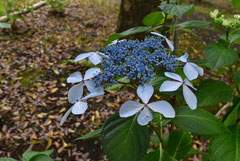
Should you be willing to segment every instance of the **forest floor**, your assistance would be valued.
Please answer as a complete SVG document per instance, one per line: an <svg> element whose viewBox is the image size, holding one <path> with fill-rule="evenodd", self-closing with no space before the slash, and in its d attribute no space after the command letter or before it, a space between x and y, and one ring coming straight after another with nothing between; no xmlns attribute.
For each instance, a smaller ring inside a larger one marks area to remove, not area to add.
<svg viewBox="0 0 240 161"><path fill-rule="evenodd" d="M120 105L127 100L135 96L131 93L126 91L118 93L108 92L106 95L90 101L88 109L86 113L80 116L73 116L72 114L61 128L59 124L62 116L71 105L67 101L67 92L71 85L66 83L66 78L73 72L78 70L83 72L91 66L87 61L80 64L74 63L73 60L78 54L95 50L99 50L110 35L114 32L116 27L119 8L118 4L112 1L98 0L74 0L67 7L64 15L53 15L47 6L26 15L25 21L20 20L18 24L18 31L14 33L7 31L0 32L0 137L0 157L12 157L21 160L21 154L27 150L40 150L55 149L53 156L54 160L75 161L85 161L89 160L94 161L106 160L101 150L101 147L98 139L93 139L85 141L78 141L74 142L73 140L92 130L99 128L107 117L119 109ZM185 33L181 33L179 40L182 49L199 57L203 57L204 45L205 44L216 39L215 33L207 32L201 32L201 36ZM209 19L208 13L216 8L214 5L209 7L209 4L196 5L196 13L185 17L184 20L193 19ZM204 150L205 145L201 145ZM193 42L189 40L196 40Z"/></svg>

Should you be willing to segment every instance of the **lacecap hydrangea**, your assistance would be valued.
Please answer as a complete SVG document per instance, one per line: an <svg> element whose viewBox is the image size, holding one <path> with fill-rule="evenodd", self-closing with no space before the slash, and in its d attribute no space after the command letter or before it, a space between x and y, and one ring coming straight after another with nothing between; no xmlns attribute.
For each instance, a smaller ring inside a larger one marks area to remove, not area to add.
<svg viewBox="0 0 240 161"><path fill-rule="evenodd" d="M96 51L94 52L84 53L77 56L74 61L77 62L87 58L95 65L101 64L101 68L91 68L86 71L84 76L78 71L72 74L67 78L67 82L75 85L71 87L68 93L68 99L69 103L73 104L71 108L64 115L60 123L61 126L71 112L76 115L83 114L88 108L87 100L104 94L104 86L107 85L117 83L118 78L126 77L130 80L130 84L136 87L136 92L142 103L134 101L126 101L121 107L119 113L120 117L128 117L138 113L138 123L143 126L148 124L153 118L151 111L160 113L167 118L175 118L175 111L171 104L163 100L161 100L154 102L149 102L154 93L154 87L148 82L158 73L164 73L165 76L172 79L163 82L159 90L161 92L170 92L178 90L181 87L183 91L183 95L187 105L193 110L197 108L197 98L191 89L196 90L189 81L196 79L199 75L202 76L204 72L203 69L196 64L189 61L187 53L179 58L173 55L170 55L163 45L163 41L166 41L171 51L173 51L174 47L171 41L165 36L155 32L150 33L156 36L150 37L146 37L143 41L135 40L116 40L101 50L101 52ZM183 71L186 77L187 78L183 80L181 76L173 72L175 67L177 67L180 62L183 67ZM84 85L87 89L89 94L84 94Z"/></svg>

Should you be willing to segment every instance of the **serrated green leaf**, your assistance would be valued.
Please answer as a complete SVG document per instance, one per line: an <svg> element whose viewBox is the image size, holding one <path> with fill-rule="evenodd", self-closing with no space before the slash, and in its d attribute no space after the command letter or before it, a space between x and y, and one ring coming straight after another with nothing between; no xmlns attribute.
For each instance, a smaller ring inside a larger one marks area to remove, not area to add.
<svg viewBox="0 0 240 161"><path fill-rule="evenodd" d="M157 11L155 12L153 12L149 14L143 18L143 24L147 26L152 26L157 25L163 23L165 16L163 12Z"/></svg>
<svg viewBox="0 0 240 161"><path fill-rule="evenodd" d="M74 140L74 141L81 140L89 139L94 138L100 136L102 129L103 128L100 128L98 129L86 134L87 135L84 135Z"/></svg>
<svg viewBox="0 0 240 161"><path fill-rule="evenodd" d="M211 24L211 22L207 21L197 20L193 20L191 21L187 21L176 25L176 27L183 28L204 28Z"/></svg>
<svg viewBox="0 0 240 161"><path fill-rule="evenodd" d="M48 156L49 155L42 154L38 154L34 156L28 161L55 161Z"/></svg>
<svg viewBox="0 0 240 161"><path fill-rule="evenodd" d="M109 161L139 161L146 153L149 145L150 137L149 131L147 127L148 126L141 126L136 122L137 115L127 118L120 118L118 113L112 115L105 123L103 127L102 134L101 133L103 150L105 152Z"/></svg>
<svg viewBox="0 0 240 161"><path fill-rule="evenodd" d="M31 158L37 155L41 154L45 155L50 156L50 155L53 151L54 150L50 150L46 151L27 151L23 153L23 160L26 161L30 161Z"/></svg>
<svg viewBox="0 0 240 161"><path fill-rule="evenodd" d="M162 10L166 13L168 14L177 16L178 18L182 18L182 15L187 12L191 10L193 7L193 5L182 5L168 4L164 4L166 5L162 6Z"/></svg>

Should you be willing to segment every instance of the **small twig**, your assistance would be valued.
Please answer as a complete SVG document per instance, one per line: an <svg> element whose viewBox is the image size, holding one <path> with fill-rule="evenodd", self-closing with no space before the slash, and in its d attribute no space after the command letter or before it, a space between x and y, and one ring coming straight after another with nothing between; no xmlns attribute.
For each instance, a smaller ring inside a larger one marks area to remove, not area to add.
<svg viewBox="0 0 240 161"><path fill-rule="evenodd" d="M216 114L215 116L217 117L221 115L223 111L227 109L228 107L232 106L232 102L229 102L223 106Z"/></svg>

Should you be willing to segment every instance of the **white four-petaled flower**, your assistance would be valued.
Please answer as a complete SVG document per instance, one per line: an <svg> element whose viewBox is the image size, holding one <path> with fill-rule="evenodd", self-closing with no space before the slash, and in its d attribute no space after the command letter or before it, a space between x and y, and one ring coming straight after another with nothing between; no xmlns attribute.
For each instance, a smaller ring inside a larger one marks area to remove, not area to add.
<svg viewBox="0 0 240 161"><path fill-rule="evenodd" d="M88 53L84 53L77 56L74 60L74 62L80 61L86 58L87 58L95 65L99 64L99 62L100 64L102 60L102 56L106 56L104 53L100 52L90 52Z"/></svg>
<svg viewBox="0 0 240 161"><path fill-rule="evenodd" d="M188 61L188 56L189 56L186 52L185 55L184 55L177 59L180 61L184 63L185 63L184 67L183 69L184 73L190 81L197 78L199 76L197 75L203 76L204 71L203 68L200 67L196 64Z"/></svg>
<svg viewBox="0 0 240 161"><path fill-rule="evenodd" d="M134 101L130 101L126 102L121 106L119 114L120 114L120 117L128 117L133 115L142 110L137 119L138 124L142 125L143 126L148 124L148 122L152 121L153 117L151 113L150 109L156 112L158 112L164 115L165 117L170 118L174 118L175 116L175 112L173 108L168 102L164 101L159 101L151 103L148 103L154 92L154 89L152 85L148 84L143 84L145 85L140 85L137 89L137 93L140 98L144 104L139 103Z"/></svg>
<svg viewBox="0 0 240 161"><path fill-rule="evenodd" d="M150 32L151 34L164 38L171 50L174 51L174 47L172 42L165 36L159 33L155 32Z"/></svg>
<svg viewBox="0 0 240 161"><path fill-rule="evenodd" d="M160 88L160 92L168 92L175 91L181 86L183 86L183 95L186 102L189 107L193 110L197 108L197 99L195 95L188 87L190 87L196 90L188 80L186 78L183 82L183 80L180 75L174 73L168 72L165 72L164 75L175 80L177 81L164 81Z"/></svg>

